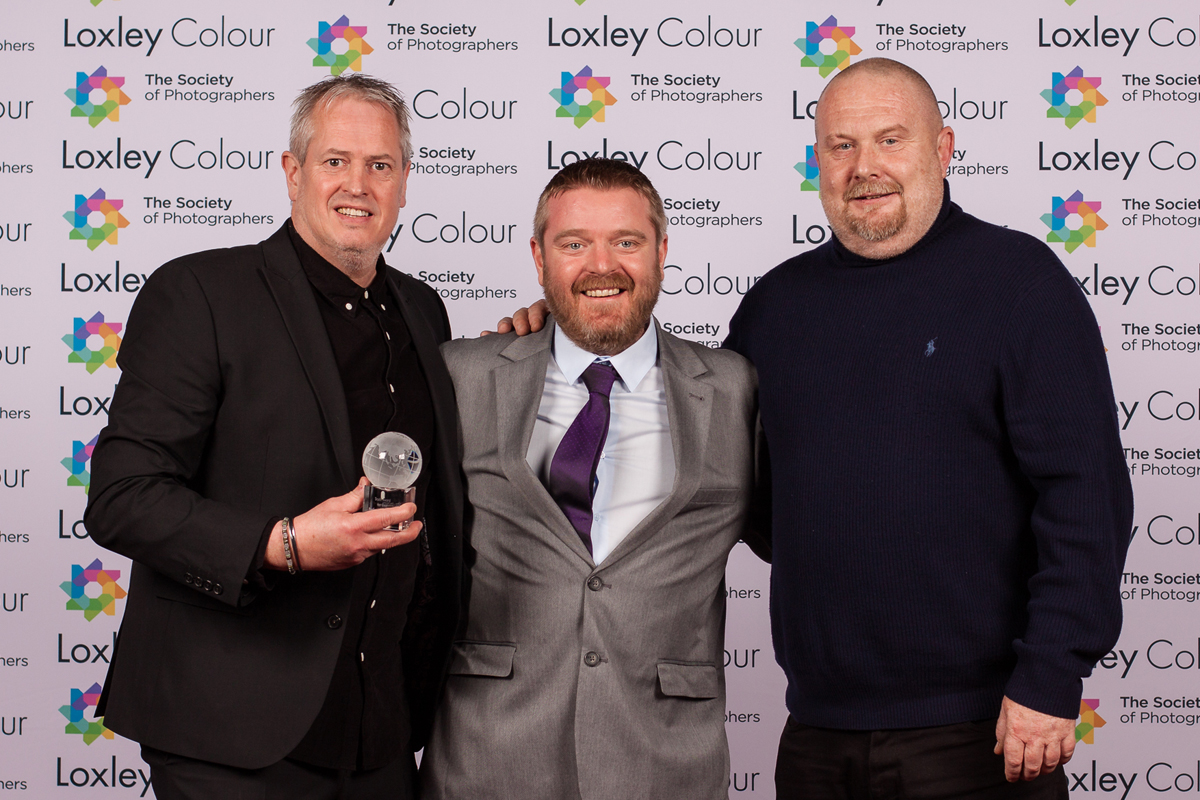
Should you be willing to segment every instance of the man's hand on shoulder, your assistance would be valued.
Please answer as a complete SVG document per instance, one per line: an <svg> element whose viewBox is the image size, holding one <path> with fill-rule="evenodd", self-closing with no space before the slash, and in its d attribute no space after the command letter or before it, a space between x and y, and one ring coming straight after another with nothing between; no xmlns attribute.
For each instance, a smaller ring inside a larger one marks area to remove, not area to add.
<svg viewBox="0 0 1200 800"><path fill-rule="evenodd" d="M1005 696L997 722L995 754L1004 754L1007 781L1032 780L1041 774L1052 772L1056 767L1069 761L1075 748L1075 720L1047 715L1019 704Z"/></svg>
<svg viewBox="0 0 1200 800"><path fill-rule="evenodd" d="M416 505L409 503L393 508L361 511L364 485L368 482L363 478L355 489L344 495L331 498L293 519L298 559L304 571L331 571L352 567L383 550L407 544L416 538L422 527L422 522L412 522L406 531L389 531L385 527L411 519L416 512ZM282 539L282 524L278 523L271 533L265 557L265 565L274 569L287 569Z"/></svg>
<svg viewBox="0 0 1200 800"><path fill-rule="evenodd" d="M518 309L512 317L506 317L497 322L497 331L481 331L480 336L485 336L494 333L504 334L513 331L519 336L523 336L539 331L543 328L549 313L544 299L540 299L529 307Z"/></svg>

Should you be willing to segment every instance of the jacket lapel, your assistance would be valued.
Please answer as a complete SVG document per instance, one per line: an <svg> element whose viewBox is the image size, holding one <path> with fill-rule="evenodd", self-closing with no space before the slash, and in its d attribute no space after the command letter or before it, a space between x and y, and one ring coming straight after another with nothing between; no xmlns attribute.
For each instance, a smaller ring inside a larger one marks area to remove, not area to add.
<svg viewBox="0 0 1200 800"><path fill-rule="evenodd" d="M549 323L540 332L516 339L499 355L511 362L494 369L496 396L494 400L497 411L497 436L502 467L511 484L521 491L530 505L531 512L551 530L577 555L591 565L591 556L563 512L531 469L526 458L545 384L546 371L551 354L554 325Z"/></svg>
<svg viewBox="0 0 1200 800"><path fill-rule="evenodd" d="M621 541L600 567L607 568L633 551L663 527L685 507L699 487L705 465L712 404L712 387L696 379L707 371L705 364L682 343L663 333L656 320L659 349L659 363L662 373L676 473L673 487L668 496Z"/></svg>
<svg viewBox="0 0 1200 800"><path fill-rule="evenodd" d="M341 475L348 488L356 483L359 472L353 451L345 396L336 362L313 292L289 238L286 225L261 244L264 257L263 275L280 312L322 413Z"/></svg>

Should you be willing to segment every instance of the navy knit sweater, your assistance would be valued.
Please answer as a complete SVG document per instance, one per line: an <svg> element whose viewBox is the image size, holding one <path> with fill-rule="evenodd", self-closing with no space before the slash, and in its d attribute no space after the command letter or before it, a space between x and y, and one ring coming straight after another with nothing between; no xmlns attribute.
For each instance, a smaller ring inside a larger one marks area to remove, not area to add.
<svg viewBox="0 0 1200 800"><path fill-rule="evenodd" d="M1033 237L982 222L951 203L947 186L940 215L923 240L891 260L864 260L834 241L778 265L748 292L732 320L726 345L749 358L759 371L761 412L771 460L773 499L772 629L776 656L788 677L787 708L798 721L814 726L861 730L932 726L996 716L1003 696L1044 713L1073 719L1078 713L1083 679L1117 640L1121 621L1120 578L1132 520L1132 499L1104 349L1094 316L1075 281L1050 250Z"/></svg>

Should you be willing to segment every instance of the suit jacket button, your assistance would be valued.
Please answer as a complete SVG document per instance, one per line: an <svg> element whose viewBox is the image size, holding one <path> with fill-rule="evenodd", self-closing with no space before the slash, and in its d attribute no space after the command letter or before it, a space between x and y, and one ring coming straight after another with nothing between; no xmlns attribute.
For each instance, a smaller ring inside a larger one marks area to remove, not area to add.
<svg viewBox="0 0 1200 800"><path fill-rule="evenodd" d="M192 584L194 579L191 573L186 573L185 577L185 581L188 585Z"/></svg>
<svg viewBox="0 0 1200 800"><path fill-rule="evenodd" d="M588 580L587 585L590 590L595 591L600 591L604 585L602 579L598 576L593 576Z"/></svg>
<svg viewBox="0 0 1200 800"><path fill-rule="evenodd" d="M215 595L221 595L223 592L223 588L221 584L218 583L213 586L212 590Z"/></svg>
<svg viewBox="0 0 1200 800"><path fill-rule="evenodd" d="M206 580L203 587L205 591L211 591L213 585L211 580Z"/></svg>
<svg viewBox="0 0 1200 800"><path fill-rule="evenodd" d="M339 615L335 614L330 616L329 616L326 622L327 626L331 629L336 629L341 627L343 620Z"/></svg>
<svg viewBox="0 0 1200 800"><path fill-rule="evenodd" d="M584 664L590 667L594 667L598 665L601 660L599 655L595 651L590 651L584 655Z"/></svg>

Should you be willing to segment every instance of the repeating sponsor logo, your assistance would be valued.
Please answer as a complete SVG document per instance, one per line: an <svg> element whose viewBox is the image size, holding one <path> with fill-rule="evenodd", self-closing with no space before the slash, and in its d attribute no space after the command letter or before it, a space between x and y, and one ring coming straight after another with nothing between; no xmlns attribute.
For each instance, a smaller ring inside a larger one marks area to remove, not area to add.
<svg viewBox="0 0 1200 800"><path fill-rule="evenodd" d="M1095 729L1102 727L1108 723L1096 712L1100 704L1100 699L1085 699L1080 702L1079 721L1075 728L1075 741L1087 744L1094 744Z"/></svg>
<svg viewBox="0 0 1200 800"><path fill-rule="evenodd" d="M1051 212L1040 217L1050 230L1046 237L1047 243L1062 243L1067 252L1071 253L1081 245L1096 247L1096 233L1107 228L1107 224L1098 214L1102 204L1098 201L1086 201L1081 191L1076 191L1067 198L1053 197ZM1073 215L1077 216L1081 219L1080 227L1073 229L1067 226L1068 218Z"/></svg>
<svg viewBox="0 0 1200 800"><path fill-rule="evenodd" d="M121 570L105 569L100 559L95 559L86 567L75 564L71 565L72 579L64 582L59 587L69 596L64 608L83 612L85 619L91 621L102 613L108 616L115 616L117 601L126 597L127 593L118 583L121 574ZM87 593L87 586L93 583L97 584L101 593L95 597L90 597Z"/></svg>
<svg viewBox="0 0 1200 800"><path fill-rule="evenodd" d="M74 688L70 689L70 702L60 707L59 712L68 720L63 733L71 735L81 735L85 745L90 745L101 737L112 741L116 737L103 723L103 717L96 719L87 719L88 710L96 707L102 691L100 684L94 683L88 689L82 690Z"/></svg>
<svg viewBox="0 0 1200 800"><path fill-rule="evenodd" d="M851 38L855 32L855 27L839 26L836 17L831 15L821 24L809 20L806 24L806 36L794 41L795 46L802 50L805 54L800 66L817 68L822 77L827 77L835 70L842 70L851 63L851 57L859 54L863 51ZM822 46L826 41L833 44Z"/></svg>
<svg viewBox="0 0 1200 800"><path fill-rule="evenodd" d="M820 170L814 147L810 145L806 147L806 155L805 160L794 165L794 169L799 172L803 179L800 191L808 191L819 192L819 180Z"/></svg>
<svg viewBox="0 0 1200 800"><path fill-rule="evenodd" d="M1063 119L1068 129L1072 128L1081 121L1096 123L1096 109L1107 104L1108 100L1097 90L1103 80L1099 77L1084 77L1082 67L1077 66L1066 75L1056 72L1052 74L1051 88L1042 91L1041 95L1050 105L1046 112L1047 119ZM1080 94L1080 101L1076 103L1069 102L1068 93L1077 90Z"/></svg>
<svg viewBox="0 0 1200 800"><path fill-rule="evenodd" d="M123 327L122 323L107 322L102 312L98 312L85 322L82 318L74 317L74 331L62 337L62 341L72 349L67 359L68 363L79 363L84 364L89 373L93 374L102 366L116 369L116 357L121 345L122 338L119 333ZM99 337L102 341L98 349L93 350L89 343L92 336Z"/></svg>
<svg viewBox="0 0 1200 800"><path fill-rule="evenodd" d="M346 15L342 15L337 21L331 24L323 21L318 23L318 37L308 40L308 45L316 54L312 62L313 67L329 68L331 75L339 75L348 70L362 72L362 57L373 52L373 48L364 39L367 32L367 26L351 26ZM348 50L341 53L335 52L335 44L339 41L346 41Z"/></svg>
<svg viewBox="0 0 1200 800"><path fill-rule="evenodd" d="M74 103L69 114L73 117L82 117L87 119L91 127L95 128L106 119L114 122L119 121L119 107L130 104L131 98L121 89L125 83L125 77L110 76L104 66L100 66L90 75L84 72L76 72L76 87L67 90L64 95ZM93 103L91 96L94 91L104 92L105 99L99 104Z"/></svg>
<svg viewBox="0 0 1200 800"><path fill-rule="evenodd" d="M115 246L118 242L118 229L129 226L129 221L120 213L125 201L118 199L108 199L103 188L98 188L90 198L76 193L74 210L64 213L64 219L73 226L68 236L69 240L80 240L86 242L89 249L94 251L104 242ZM98 226L91 225L89 220L92 213L103 214L104 222Z"/></svg>
<svg viewBox="0 0 1200 800"><path fill-rule="evenodd" d="M22 119L29 119L32 104L35 100L8 100L0 103L0 121L7 119L15 120ZM0 48L1 53L4 48Z"/></svg>
<svg viewBox="0 0 1200 800"><path fill-rule="evenodd" d="M67 486L82 487L86 495L90 488L90 474L87 467L98 440L98 433L93 439L86 443L75 439L72 444L72 456L61 460L62 465L70 472L67 482Z"/></svg>
<svg viewBox="0 0 1200 800"><path fill-rule="evenodd" d="M561 72L561 86L551 90L549 94L559 105L554 115L559 118L572 118L577 128L582 128L588 121L605 122L605 108L617 103L617 99L608 90L612 78L593 75L591 66L585 66L577 73ZM589 93L590 101L581 105L575 95L585 91Z"/></svg>

